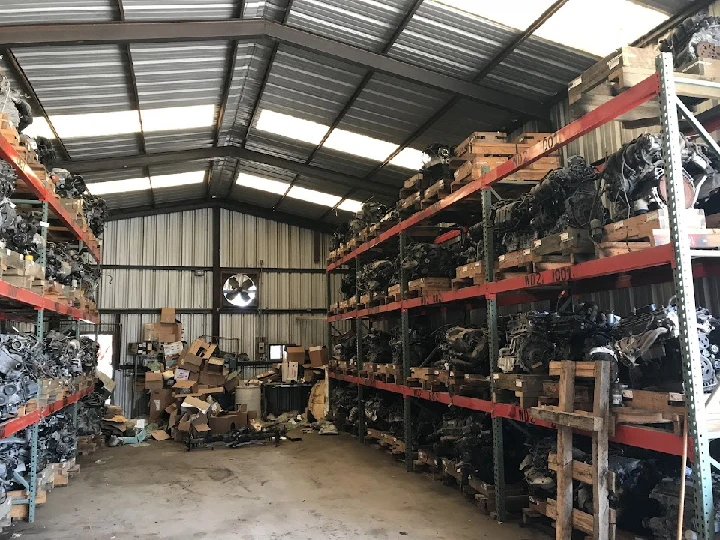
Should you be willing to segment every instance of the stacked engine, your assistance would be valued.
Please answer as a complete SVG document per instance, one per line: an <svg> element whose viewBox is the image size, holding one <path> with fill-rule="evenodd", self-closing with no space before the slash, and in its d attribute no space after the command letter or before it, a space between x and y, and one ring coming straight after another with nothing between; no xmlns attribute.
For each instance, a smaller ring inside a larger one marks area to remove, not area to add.
<svg viewBox="0 0 720 540"><path fill-rule="evenodd" d="M658 507L649 500L663 483L663 473L678 469L677 465L670 460L657 460L655 455L648 453L636 458L624 455L622 446L611 447L608 463L610 471L615 474L615 492L610 495L610 506L616 509L618 528L640 534L647 534L647 528L656 529L648 524L658 520ZM548 468L548 455L556 452L556 436L540 438L528 447L528 453L520 465L531 496L538 499L556 498L556 473ZM574 507L587 513L593 514L592 486L576 481L573 488ZM591 452L573 446L573 460L591 464L592 458ZM672 530L672 536L653 536L657 538L675 538L676 525ZM674 519L677 519L677 507L675 507ZM676 487L674 495L676 501L678 492Z"/></svg>
<svg viewBox="0 0 720 540"><path fill-rule="evenodd" d="M459 266L458 258L453 249L442 244L438 245L430 243L415 242L408 244L404 258L400 262L408 277L408 281L426 277L454 277L454 273L457 266ZM395 280L399 283L399 270Z"/></svg>
<svg viewBox="0 0 720 540"><path fill-rule="evenodd" d="M527 312L513 315L503 320L505 341L499 352L498 366L503 372L547 373L550 360L592 360L596 354L603 354L611 340L610 334L618 318L600 311L595 303L586 303L574 309L557 312Z"/></svg>
<svg viewBox="0 0 720 540"><path fill-rule="evenodd" d="M65 169L55 168L51 172L56 178L56 192L61 198L76 199L83 199L83 212L88 225L96 237L101 236L104 230L104 224L108 216L107 204L103 198L91 194L88 190L83 177L79 175L74 175Z"/></svg>
<svg viewBox="0 0 720 540"><path fill-rule="evenodd" d="M96 368L99 345L89 338L75 339L54 331L50 331L43 342L39 342L33 334L18 333L14 334L0 334L0 418L4 419L17 412L17 408L36 396L39 388L37 379L74 376L84 372L91 373Z"/></svg>
<svg viewBox="0 0 720 540"><path fill-rule="evenodd" d="M666 207L667 194L662 146L659 137L651 134L644 134L626 144L617 152L609 157L598 183L601 204L605 211L605 221L613 222L661 208ZM720 176L717 172L718 167L705 147L682 137L681 141L683 172L685 187L685 200L688 208L699 202L704 201L720 187Z"/></svg>
<svg viewBox="0 0 720 540"><path fill-rule="evenodd" d="M546 175L540 183L533 187L530 193L520 198L496 203L493 208L496 244L500 251L511 252L531 247L534 240L570 228L588 228L593 215L597 212L595 179L597 175L594 168L588 165L584 158L577 156L569 158L567 167L553 170Z"/></svg>
<svg viewBox="0 0 720 540"><path fill-rule="evenodd" d="M698 16L686 19L680 24L674 28L670 35L661 41L662 50L673 53L675 66L681 67L694 62L701 58L717 58L718 51L720 51L720 18L698 15Z"/></svg>
<svg viewBox="0 0 720 540"><path fill-rule="evenodd" d="M395 272L395 264L389 260L377 260L363 266L358 273L356 286L360 294L377 293L384 293L392 283Z"/></svg>
<svg viewBox="0 0 720 540"><path fill-rule="evenodd" d="M370 201L363 203L361 210L355 214L349 225L351 236L357 236L365 228L379 222L387 212L387 208L382 204L375 201Z"/></svg>
<svg viewBox="0 0 720 540"><path fill-rule="evenodd" d="M487 332L485 328L479 328L454 326L445 330L440 336L439 347L441 354L441 359L435 362L435 366L450 370L458 370L462 372L489 375L489 353Z"/></svg>

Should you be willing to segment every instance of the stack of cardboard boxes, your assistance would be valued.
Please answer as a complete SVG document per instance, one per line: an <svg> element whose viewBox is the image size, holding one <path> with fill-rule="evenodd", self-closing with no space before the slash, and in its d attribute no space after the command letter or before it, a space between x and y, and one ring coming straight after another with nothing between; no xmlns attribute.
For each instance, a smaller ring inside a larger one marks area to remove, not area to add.
<svg viewBox="0 0 720 540"><path fill-rule="evenodd" d="M186 349L182 341L184 337L182 326L175 318L175 310L171 308L162 308L160 322L143 325L143 338L146 342L157 342L163 354L162 360L148 364L152 369L145 373L144 387L150 394L149 423L167 427L171 436L163 437L164 429L153 433L153 437L163 440L170 438L182 442L190 438L201 438L209 432L223 434L237 428L245 427L260 416L260 411L247 409L245 405L235 407L234 390L240 383L237 373L229 373L224 364L224 360L213 356L217 346L197 338ZM280 370L283 382L299 381L301 365L307 374L312 372L310 368L320 368L328 364L328 350L324 347L311 347L308 352L304 347L287 347Z"/></svg>

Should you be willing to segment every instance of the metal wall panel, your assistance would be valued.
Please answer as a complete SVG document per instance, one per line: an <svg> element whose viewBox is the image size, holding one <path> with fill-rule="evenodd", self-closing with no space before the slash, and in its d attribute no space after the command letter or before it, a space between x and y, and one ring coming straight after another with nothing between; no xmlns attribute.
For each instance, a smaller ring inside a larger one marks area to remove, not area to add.
<svg viewBox="0 0 720 540"><path fill-rule="evenodd" d="M146 265L179 265L208 266L212 265L210 215L211 209L197 210L109 222L104 233L103 259L106 264Z"/></svg>
<svg viewBox="0 0 720 540"><path fill-rule="evenodd" d="M209 309L212 305L212 273L183 271L106 269L103 273L101 303L101 309L145 309L172 306L185 309Z"/></svg>
<svg viewBox="0 0 720 540"><path fill-rule="evenodd" d="M233 212L221 210L221 267L254 267L303 268L324 268L329 247L329 236L286 224ZM315 234L320 234L319 260L314 260L313 238Z"/></svg>
<svg viewBox="0 0 720 540"><path fill-rule="evenodd" d="M253 359L254 355L256 336L264 335L269 343L293 343L306 347L325 343L326 320L324 315L270 314L266 314L261 317L253 314L237 314L235 315L221 315L220 324L220 330L223 337L235 338L239 340L239 350L233 352L245 352ZM264 325L264 331L260 330Z"/></svg>

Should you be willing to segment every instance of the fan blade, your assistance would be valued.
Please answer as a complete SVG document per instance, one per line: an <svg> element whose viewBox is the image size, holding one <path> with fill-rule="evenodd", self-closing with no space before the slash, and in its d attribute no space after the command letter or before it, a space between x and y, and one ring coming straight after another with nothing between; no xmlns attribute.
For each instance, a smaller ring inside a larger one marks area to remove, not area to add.
<svg viewBox="0 0 720 540"><path fill-rule="evenodd" d="M226 295L227 300L231 302L240 294L240 291L236 290L235 290L228 292Z"/></svg>
<svg viewBox="0 0 720 540"><path fill-rule="evenodd" d="M249 294L245 291L240 291L240 293L239 293L241 297L245 303L249 303L251 300L251 298Z"/></svg>
<svg viewBox="0 0 720 540"><path fill-rule="evenodd" d="M245 276L245 279L244 279L241 287L246 290L254 285L253 281L249 277Z"/></svg>
<svg viewBox="0 0 720 540"><path fill-rule="evenodd" d="M232 276L228 281L229 285L234 289L236 289L240 286L236 276Z"/></svg>

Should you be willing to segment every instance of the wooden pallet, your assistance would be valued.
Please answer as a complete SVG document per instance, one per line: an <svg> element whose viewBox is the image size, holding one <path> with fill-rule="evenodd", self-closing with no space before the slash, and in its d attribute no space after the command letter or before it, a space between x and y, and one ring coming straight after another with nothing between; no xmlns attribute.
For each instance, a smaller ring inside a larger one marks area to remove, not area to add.
<svg viewBox="0 0 720 540"><path fill-rule="evenodd" d="M475 478L470 473L467 484L462 489L467 498L471 500L480 510L483 514L495 516L496 512L496 493L495 486ZM505 507L506 511L513 514L520 513L528 504L528 496L526 492L526 486L522 484L507 484L505 487Z"/></svg>
<svg viewBox="0 0 720 540"><path fill-rule="evenodd" d="M664 427L681 436L683 424L686 414L684 395L679 392L651 391L647 390L623 389L623 402L621 407L612 408L613 419L616 424L634 424L651 425L655 427Z"/></svg>
<svg viewBox="0 0 720 540"><path fill-rule="evenodd" d="M437 202L451 193L451 185L454 179L443 179L438 181L425 190L421 204L422 209L430 207Z"/></svg>
<svg viewBox="0 0 720 540"><path fill-rule="evenodd" d="M548 380L548 375L526 374L500 373L492 373L493 385L493 402L500 403L507 403L516 404L523 408L535 407L538 403L538 398L543 392L543 383Z"/></svg>
<svg viewBox="0 0 720 540"><path fill-rule="evenodd" d="M453 290L456 290L470 286L485 284L485 274L483 262L474 262L456 267L455 276L451 281L451 286Z"/></svg>
<svg viewBox="0 0 720 540"><path fill-rule="evenodd" d="M419 191L400 200L398 204L398 209L402 216L408 216L420 210L423 196L422 192Z"/></svg>
<svg viewBox="0 0 720 540"><path fill-rule="evenodd" d="M437 294L451 290L451 280L447 278L426 277L413 280L408 283L408 287L409 297L422 297Z"/></svg>
<svg viewBox="0 0 720 540"><path fill-rule="evenodd" d="M670 244L669 218L667 209L661 209L606 225L603 229L603 239L596 247L596 256L600 258L641 250L660 245ZM688 232L692 249L715 249L720 247L720 229L706 228L706 219L703 210L687 209L683 215L684 222L689 228Z"/></svg>
<svg viewBox="0 0 720 540"><path fill-rule="evenodd" d="M403 186L400 190L399 195L399 199L404 199L412 195L420 193L421 195L431 184L431 178L426 179L422 173L418 173L403 182Z"/></svg>
<svg viewBox="0 0 720 540"><path fill-rule="evenodd" d="M557 425L557 451L555 462L557 481L557 500L547 499L547 515L556 521L556 540L570 540L574 529L592 535L594 540L615 539L615 522L614 512L609 506L610 477L608 466L608 442L611 425L609 396L610 392L610 364L606 362L582 362L563 361L550 363L550 375L559 376L559 403L557 407L543 406L529 409L533 418ZM575 377L595 379L593 412L574 410L575 387ZM592 433L592 464L585 464L573 460L573 430L582 430ZM593 513L589 514L573 508L573 480L593 484Z"/></svg>
<svg viewBox="0 0 720 540"><path fill-rule="evenodd" d="M568 91L571 117L577 118L590 112L619 94L656 73L655 60L658 53L654 50L631 47L624 47L590 68L579 77L570 83ZM679 96L691 97L701 100L714 100L720 98L720 90L707 85L690 85L689 80L720 82L720 63L717 59L700 57L696 62L676 70L676 91ZM635 128L659 125L659 100L655 98L619 116L617 120L624 122L626 128Z"/></svg>
<svg viewBox="0 0 720 540"><path fill-rule="evenodd" d="M530 273L559 268L583 262L593 258L595 254L595 246L588 230L578 229L569 229L563 232L550 235L534 241L532 247L504 254L499 256L496 263L496 268L503 278L512 277L505 274L509 272Z"/></svg>

